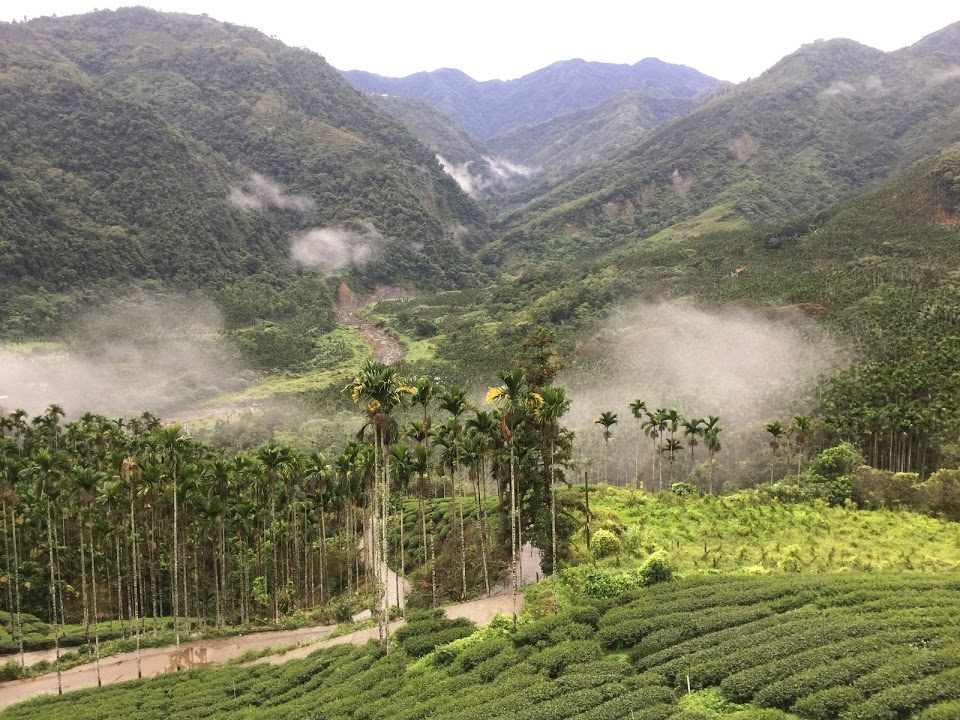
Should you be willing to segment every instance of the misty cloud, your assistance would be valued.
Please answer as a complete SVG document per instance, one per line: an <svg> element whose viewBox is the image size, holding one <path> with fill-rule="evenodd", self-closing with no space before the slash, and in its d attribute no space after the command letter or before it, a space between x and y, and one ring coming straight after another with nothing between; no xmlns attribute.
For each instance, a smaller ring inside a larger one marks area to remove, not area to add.
<svg viewBox="0 0 960 720"><path fill-rule="evenodd" d="M825 96L851 95L857 92L857 87L848 82L842 81L835 81L828 86L822 93Z"/></svg>
<svg viewBox="0 0 960 720"><path fill-rule="evenodd" d="M385 238L371 225L367 225L362 232L339 227L317 228L295 235L291 244L291 259L295 265L321 271L332 271L348 265L363 265L375 257Z"/></svg>
<svg viewBox="0 0 960 720"><path fill-rule="evenodd" d="M948 67L944 70L932 73L927 77L927 85L935 85L950 81L955 79L960 78L960 65L955 64Z"/></svg>
<svg viewBox="0 0 960 720"><path fill-rule="evenodd" d="M284 189L281 185L258 173L253 173L242 186L231 188L228 201L234 206L244 210L261 210L267 208L275 208L305 212L309 211L314 207L314 203L310 198L302 196L285 194Z"/></svg>
<svg viewBox="0 0 960 720"><path fill-rule="evenodd" d="M0 402L6 409L20 407L35 415L53 402L64 406L69 420L89 410L113 416L128 415L147 410L160 414L195 407L219 392L241 388L243 371L232 350L220 339L221 319L215 305L204 299L140 295L124 300L122 306L84 315L51 351L40 346L31 354L0 346L0 396L9 396Z"/></svg>
<svg viewBox="0 0 960 720"><path fill-rule="evenodd" d="M574 399L570 424L588 434L596 434L591 421L606 409L620 413L621 422L633 423L626 406L634 398L644 399L650 409L675 407L688 416L720 415L728 429L731 425L748 426L805 410L800 386L843 361L835 345L814 322L793 309L777 312L775 319L741 309L710 312L680 304L667 303L655 305L639 305L617 315L577 351L574 363L559 381Z"/></svg>
<svg viewBox="0 0 960 720"><path fill-rule="evenodd" d="M509 187L520 180L535 174L537 170L494 156L482 156L480 161L473 160L458 164L450 162L438 154L436 158L446 172L456 181L463 191L472 197L477 197L498 186Z"/></svg>
<svg viewBox="0 0 960 720"><path fill-rule="evenodd" d="M503 158L488 156L482 156L483 159L498 177L505 180L514 179L520 177L529 177L535 173L534 169L515 163L513 163Z"/></svg>

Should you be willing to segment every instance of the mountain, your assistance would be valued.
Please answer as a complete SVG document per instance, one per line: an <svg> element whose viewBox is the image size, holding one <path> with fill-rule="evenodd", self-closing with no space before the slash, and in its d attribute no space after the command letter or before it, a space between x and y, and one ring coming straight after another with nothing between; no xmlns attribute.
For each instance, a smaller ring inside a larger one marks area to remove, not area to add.
<svg viewBox="0 0 960 720"><path fill-rule="evenodd" d="M397 119L422 142L446 159L456 163L464 163L476 160L489 152L485 145L470 135L427 101L402 96L372 93L367 96L381 108Z"/></svg>
<svg viewBox="0 0 960 720"><path fill-rule="evenodd" d="M463 130L452 120L441 113L427 101L401 96L372 93L367 96L384 110L399 120L422 142L433 150L444 169L468 195L486 201L490 201L500 197L533 174L531 170L519 164L497 157L482 143Z"/></svg>
<svg viewBox="0 0 960 720"><path fill-rule="evenodd" d="M468 132L484 141L514 127L539 123L561 115L597 105L624 90L632 90L647 98L664 100L680 98L688 100L721 87L725 84L688 67L666 63L655 58L647 58L633 65L590 62L579 59L558 62L517 79L478 82L459 70L447 69L418 73L402 78L389 78L362 71L343 71L344 76L360 91L425 99Z"/></svg>
<svg viewBox="0 0 960 720"><path fill-rule="evenodd" d="M741 84L654 130L610 160L599 163L520 208L502 216L499 221L513 229L503 240L503 252L523 255L525 247L540 257L546 247L585 255L612 244L642 240L679 221L716 208L743 222L767 222L815 212L891 177L915 161L960 139L960 43L956 42L960 25L953 25L905 49L888 54L845 39L807 44L754 80Z"/></svg>
<svg viewBox="0 0 960 720"><path fill-rule="evenodd" d="M575 168L583 168L634 142L651 129L672 118L690 111L698 102L693 98L650 98L635 90L624 90L596 106L558 116L534 125L522 125L506 131L488 140L487 145L491 151L516 163L539 169L547 173L548 179L556 178Z"/></svg>
<svg viewBox="0 0 960 720"><path fill-rule="evenodd" d="M201 17L132 8L0 25L0 307L5 308L5 331L35 332L85 294L89 299L106 287L153 279L188 287L213 287L260 272L293 276L291 241L313 242L323 268L349 274L362 284L387 283L440 288L471 281L473 271L464 243L482 241L485 221L481 211L442 170L433 153L372 102L358 94L319 54L286 46L254 30ZM337 236L309 234L325 229Z"/></svg>

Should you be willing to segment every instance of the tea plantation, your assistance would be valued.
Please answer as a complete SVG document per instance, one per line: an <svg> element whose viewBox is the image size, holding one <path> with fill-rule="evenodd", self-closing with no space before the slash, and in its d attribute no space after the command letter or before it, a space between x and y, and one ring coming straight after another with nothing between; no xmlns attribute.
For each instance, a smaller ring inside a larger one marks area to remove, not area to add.
<svg viewBox="0 0 960 720"><path fill-rule="evenodd" d="M701 575L630 591L613 600L586 600L539 619L527 619L515 632L505 619L477 631L463 621L447 621L436 611L411 612L407 626L396 634L392 657L385 657L375 644L319 650L304 660L279 665L196 670L143 681L28 702L0 714L4 720L223 718L374 718L466 720L470 718L607 720L613 718L699 720L722 717L737 720L853 720L914 718L936 720L960 716L960 573L850 573L823 575L786 574L771 576Z"/></svg>

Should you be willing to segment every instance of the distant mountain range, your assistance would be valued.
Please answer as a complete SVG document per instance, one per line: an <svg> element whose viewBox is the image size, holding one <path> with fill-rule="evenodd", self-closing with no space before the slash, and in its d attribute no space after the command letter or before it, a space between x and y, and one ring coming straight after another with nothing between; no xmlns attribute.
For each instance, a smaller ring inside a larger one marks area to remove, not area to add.
<svg viewBox="0 0 960 720"><path fill-rule="evenodd" d="M655 100L682 99L693 101L699 96L722 87L724 83L688 67L667 63L655 58L647 58L633 65L592 62L576 59L558 62L517 79L509 80L475 81L460 70L448 69L417 73L403 78L390 78L362 71L344 71L344 75L354 87L365 92L404 96L427 101L473 136L485 141L515 127L540 123L564 114L595 106L625 90L635 91L639 96Z"/></svg>

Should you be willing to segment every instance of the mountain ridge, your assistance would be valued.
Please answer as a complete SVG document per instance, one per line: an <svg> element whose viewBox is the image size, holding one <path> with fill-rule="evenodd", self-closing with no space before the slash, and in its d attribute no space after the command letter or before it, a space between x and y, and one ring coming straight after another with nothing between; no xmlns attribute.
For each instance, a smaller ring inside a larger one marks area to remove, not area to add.
<svg viewBox="0 0 960 720"><path fill-rule="evenodd" d="M597 105L622 90L634 90L654 98L689 97L726 84L686 66L670 64L655 58L645 58L632 65L594 62L577 58L557 62L516 79L476 81L460 70L445 68L430 72L420 72L401 78L391 78L364 71L340 71L360 91L402 95L430 101L439 110L453 119L463 128L481 140L485 140L513 127L541 122L555 116Z"/></svg>

